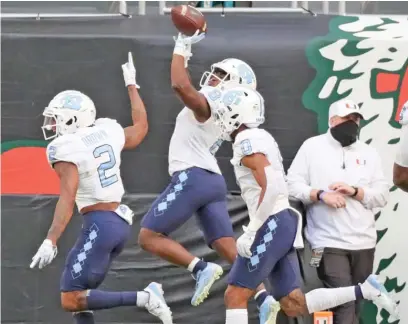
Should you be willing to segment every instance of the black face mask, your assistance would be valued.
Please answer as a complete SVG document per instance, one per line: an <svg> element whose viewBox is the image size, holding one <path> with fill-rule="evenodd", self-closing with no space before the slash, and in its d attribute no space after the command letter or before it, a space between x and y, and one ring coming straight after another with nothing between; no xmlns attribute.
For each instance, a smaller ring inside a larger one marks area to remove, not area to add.
<svg viewBox="0 0 408 324"><path fill-rule="evenodd" d="M352 120L348 120L348 121L342 123L336 126L331 128L330 130L333 137L335 139L343 146L341 147L346 147L356 142L359 130L359 126L353 121Z"/></svg>

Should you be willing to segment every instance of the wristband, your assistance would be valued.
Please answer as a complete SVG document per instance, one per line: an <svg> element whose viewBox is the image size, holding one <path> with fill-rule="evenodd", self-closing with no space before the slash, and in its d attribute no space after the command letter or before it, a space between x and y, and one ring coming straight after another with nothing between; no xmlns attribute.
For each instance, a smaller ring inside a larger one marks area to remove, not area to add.
<svg viewBox="0 0 408 324"><path fill-rule="evenodd" d="M354 187L354 186L351 188L355 189L355 193L352 195L350 196L352 197L356 197L358 193L358 187Z"/></svg>
<svg viewBox="0 0 408 324"><path fill-rule="evenodd" d="M324 192L324 190L319 190L316 195L316 196L319 202L320 200L321 202L321 196Z"/></svg>

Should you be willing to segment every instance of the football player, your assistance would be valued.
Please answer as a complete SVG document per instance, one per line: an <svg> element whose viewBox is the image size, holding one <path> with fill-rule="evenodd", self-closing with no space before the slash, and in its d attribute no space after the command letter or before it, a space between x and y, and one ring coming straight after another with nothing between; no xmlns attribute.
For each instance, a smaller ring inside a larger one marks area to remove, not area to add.
<svg viewBox="0 0 408 324"><path fill-rule="evenodd" d="M371 300L391 313L397 315L397 305L391 300L382 284L372 275L361 285L339 288L313 290L304 295L300 288L300 270L295 248L303 248L302 229L302 218L299 212L290 206L282 159L278 145L269 132L258 128L264 121L264 100L258 91L242 87L236 87L223 92L218 109L214 112L223 138L233 143L233 157L231 161L244 200L248 208L250 220L248 226L244 227L244 232L237 240L238 257L234 263L228 278L228 287L225 294L226 324L248 324L247 303L260 283L269 278L273 288L273 296L280 302L282 310L291 318L327 309L362 298Z"/></svg>
<svg viewBox="0 0 408 324"><path fill-rule="evenodd" d="M199 259L186 250L182 245L167 236L181 226L196 213L207 244L226 260L233 263L237 255L236 244L227 206L227 188L216 159L215 154L223 142L218 128L214 123L213 112L223 90L239 85L252 89L256 89L256 77L250 66L241 60L230 58L212 65L211 71L204 73L200 83L202 89L198 90L192 85L187 68L191 53L191 45L203 39L205 34L196 34L190 37L179 34L176 40L171 66L171 77L172 87L185 106L177 116L175 128L170 142L169 155L169 173L172 178L170 183L154 202L142 221L139 242L142 248L178 266L186 268L192 273L196 281L196 288L190 304L196 306L203 302L208 295L212 285L223 273L222 266ZM266 292L261 285L256 296L260 310L261 324L266 323L271 317L272 306L280 306Z"/></svg>
<svg viewBox="0 0 408 324"><path fill-rule="evenodd" d="M60 283L62 309L72 313L77 324L94 324L93 310L97 310L123 306L134 306L145 308L152 314L160 318L163 323L172 324L171 312L164 299L161 285L152 281L143 291L124 291L116 292L97 289L104 279L113 260L121 253L129 236L133 219L133 212L121 202L124 190L120 174L121 151L135 148L141 143L147 134L148 126L146 111L137 89L136 72L130 52L128 63L121 65L131 104L133 125L125 128L112 119L104 118L96 119L96 109L92 100L82 92L71 90L63 91L54 97L44 111L45 120L42 128L46 140L54 139L49 143L46 151L48 160L60 179L60 195L55 209L53 221L46 237L33 258L30 268L37 266L41 269L50 264L57 254L57 243L72 217L75 203L83 219L83 225L77 241L67 257Z"/></svg>

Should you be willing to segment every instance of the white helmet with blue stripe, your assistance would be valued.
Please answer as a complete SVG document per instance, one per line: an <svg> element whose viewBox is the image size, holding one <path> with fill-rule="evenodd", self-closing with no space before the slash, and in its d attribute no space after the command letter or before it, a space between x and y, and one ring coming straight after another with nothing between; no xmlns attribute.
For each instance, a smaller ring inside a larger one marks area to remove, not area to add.
<svg viewBox="0 0 408 324"><path fill-rule="evenodd" d="M215 79L219 81L217 85L221 90L225 90L232 87L241 86L256 90L257 82L255 74L251 67L248 64L241 60L233 58L229 58L219 62L211 65L211 71L205 71L200 81L200 87L211 85L211 80ZM219 71L223 72L223 76L219 78Z"/></svg>
<svg viewBox="0 0 408 324"><path fill-rule="evenodd" d="M81 128L90 126L95 123L96 115L96 109L92 100L87 96L79 91L71 90L67 90L57 94L45 109L43 113L44 118L44 123L42 127L44 138L47 140L66 134L70 134L74 133Z"/></svg>
<svg viewBox="0 0 408 324"><path fill-rule="evenodd" d="M221 129L222 137L225 140L231 141L230 135L242 125L244 125L250 128L256 128L265 122L264 112L265 113L264 99L258 91L240 86L223 91L218 108L214 111L214 116L216 123Z"/></svg>

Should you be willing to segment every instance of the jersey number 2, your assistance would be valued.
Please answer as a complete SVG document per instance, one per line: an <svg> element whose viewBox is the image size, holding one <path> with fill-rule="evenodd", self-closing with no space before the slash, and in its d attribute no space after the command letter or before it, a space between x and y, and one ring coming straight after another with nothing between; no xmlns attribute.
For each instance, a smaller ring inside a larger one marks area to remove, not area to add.
<svg viewBox="0 0 408 324"><path fill-rule="evenodd" d="M101 157L103 154L107 154L109 156L109 160L106 162L100 164L97 170L98 172L101 185L104 188L109 186L117 182L118 178L116 174L112 175L108 177L106 175L106 171L111 169L115 166L116 162L116 161L113 149L112 149L111 145L106 144L96 148L93 153L94 157L97 158Z"/></svg>

